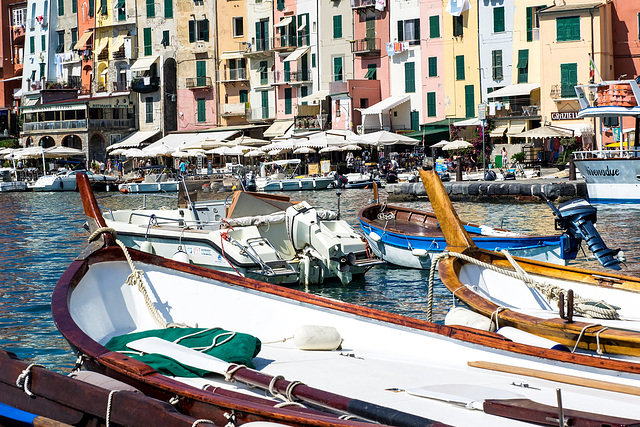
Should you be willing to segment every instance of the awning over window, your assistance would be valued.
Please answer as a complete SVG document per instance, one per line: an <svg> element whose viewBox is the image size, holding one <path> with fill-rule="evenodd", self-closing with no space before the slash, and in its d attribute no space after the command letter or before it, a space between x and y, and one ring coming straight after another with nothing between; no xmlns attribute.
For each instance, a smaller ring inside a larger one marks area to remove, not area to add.
<svg viewBox="0 0 640 427"><path fill-rule="evenodd" d="M525 83L521 84L513 84L497 90L487 95L487 99L495 98L517 96L525 95L529 95L532 90L540 88L540 83Z"/></svg>
<svg viewBox="0 0 640 427"><path fill-rule="evenodd" d="M88 40L92 37L93 33L94 32L90 30L83 33L79 40L77 42L74 47L75 50L82 50L86 49L86 45Z"/></svg>
<svg viewBox="0 0 640 427"><path fill-rule="evenodd" d="M274 28L279 28L284 27L288 25L292 22L292 18L293 17L289 16L280 21L274 25Z"/></svg>
<svg viewBox="0 0 640 427"><path fill-rule="evenodd" d="M399 96L389 97L361 111L361 116L377 114L381 114L394 108L406 102L410 101L410 96Z"/></svg>
<svg viewBox="0 0 640 427"><path fill-rule="evenodd" d="M509 126L507 125L499 125L493 130L489 133L490 138L491 137L503 137Z"/></svg>
<svg viewBox="0 0 640 427"><path fill-rule="evenodd" d="M84 103L79 104L57 104L41 105L30 108L23 108L23 113L40 113L44 112L65 111L73 111L86 110L88 104Z"/></svg>
<svg viewBox="0 0 640 427"><path fill-rule="evenodd" d="M104 38L100 39L97 49L94 49L94 53L97 55L101 55L100 54L107 46L109 42L109 37L102 37Z"/></svg>
<svg viewBox="0 0 640 427"><path fill-rule="evenodd" d="M294 120L284 120L282 121L276 121L264 132L263 137L278 137L283 135L293 126Z"/></svg>
<svg viewBox="0 0 640 427"><path fill-rule="evenodd" d="M297 29L298 32L302 31L306 26L306 23L302 23Z"/></svg>
<svg viewBox="0 0 640 427"><path fill-rule="evenodd" d="M116 51L118 50L124 45L125 39L127 36L126 32L125 34L119 34L112 44L112 51Z"/></svg>
<svg viewBox="0 0 640 427"><path fill-rule="evenodd" d="M310 47L306 46L307 47L299 47L293 52L285 59L284 58L284 62L295 61L305 54L310 50Z"/></svg>
<svg viewBox="0 0 640 427"><path fill-rule="evenodd" d="M238 59L243 57L244 55L244 51L226 51L228 52L223 52L220 56L220 60Z"/></svg>
<svg viewBox="0 0 640 427"><path fill-rule="evenodd" d="M508 136L512 136L523 132L525 128L526 124L525 122L517 121L512 121L507 133Z"/></svg>
<svg viewBox="0 0 640 427"><path fill-rule="evenodd" d="M149 70L152 64L156 62L158 60L159 56L155 55L157 56L147 56L139 59L131 66L130 70L136 72L140 72Z"/></svg>
<svg viewBox="0 0 640 427"><path fill-rule="evenodd" d="M138 131L131 134L118 142L107 147L107 151L111 151L118 148L139 148L141 144L160 133L160 131Z"/></svg>
<svg viewBox="0 0 640 427"><path fill-rule="evenodd" d="M300 98L299 102L308 102L321 101L325 99L329 95L329 91L327 90L321 90L313 93L304 97Z"/></svg>

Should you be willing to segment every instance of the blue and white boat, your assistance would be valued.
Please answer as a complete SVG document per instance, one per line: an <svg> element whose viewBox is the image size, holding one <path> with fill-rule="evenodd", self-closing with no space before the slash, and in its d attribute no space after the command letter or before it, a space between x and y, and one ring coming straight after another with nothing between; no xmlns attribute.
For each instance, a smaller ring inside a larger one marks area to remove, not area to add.
<svg viewBox="0 0 640 427"><path fill-rule="evenodd" d="M311 190L318 190L327 189L334 181L333 177L327 176L302 176L297 174L300 163L300 159L290 159L288 160L281 160L266 162L261 165L261 177L256 179L256 183L258 191L288 191ZM267 172L272 172L268 176Z"/></svg>

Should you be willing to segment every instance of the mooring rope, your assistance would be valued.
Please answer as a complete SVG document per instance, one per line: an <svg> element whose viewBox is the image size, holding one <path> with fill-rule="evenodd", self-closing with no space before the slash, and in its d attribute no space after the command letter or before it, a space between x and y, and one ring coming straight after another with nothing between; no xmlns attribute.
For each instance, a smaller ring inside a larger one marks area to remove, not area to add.
<svg viewBox="0 0 640 427"><path fill-rule="evenodd" d="M507 251L503 250L503 252L516 271L507 270L488 263L483 262L477 259L461 253L444 251L442 254L432 255L432 259L429 278L427 314L427 320L432 322L433 285L436 266L441 258L455 257L470 263L524 282L530 288L536 289L540 292L550 301L559 301L560 296L565 290L560 287L546 283L540 283L534 279L522 269ZM617 308L603 301L598 301L581 297L574 293L574 312L578 315L583 317L615 320L619 318Z"/></svg>
<svg viewBox="0 0 640 427"><path fill-rule="evenodd" d="M31 374L31 370L34 366L43 367L43 366L38 364L32 363L27 366L21 373L18 377L16 381L16 386L22 389L30 397L34 395L31 391L29 386L30 382Z"/></svg>

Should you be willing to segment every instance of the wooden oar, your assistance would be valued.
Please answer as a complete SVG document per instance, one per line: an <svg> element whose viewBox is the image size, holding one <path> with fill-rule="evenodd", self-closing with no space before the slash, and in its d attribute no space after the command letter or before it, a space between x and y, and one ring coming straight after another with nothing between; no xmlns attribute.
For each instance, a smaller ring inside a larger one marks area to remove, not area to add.
<svg viewBox="0 0 640 427"><path fill-rule="evenodd" d="M462 224L450 200L438 174L434 171L428 171L420 170L419 173L433 209L437 217L439 224L448 246L461 248L474 247L476 246Z"/></svg>
<svg viewBox="0 0 640 427"><path fill-rule="evenodd" d="M70 425L56 420L30 413L0 402L0 425L20 425L30 425L34 427L71 427Z"/></svg>
<svg viewBox="0 0 640 427"><path fill-rule="evenodd" d="M243 366L227 362L178 344L155 337L150 337L134 341L127 344L129 348L146 353L155 353L170 357L187 365L230 377L247 385L259 387L265 390L269 390L271 385L274 390L284 395L288 394L301 401L321 407L328 408L357 416L372 421L387 425L412 427L417 426L444 426L444 424L425 418L390 408L310 387L302 383L298 384L250 369Z"/></svg>

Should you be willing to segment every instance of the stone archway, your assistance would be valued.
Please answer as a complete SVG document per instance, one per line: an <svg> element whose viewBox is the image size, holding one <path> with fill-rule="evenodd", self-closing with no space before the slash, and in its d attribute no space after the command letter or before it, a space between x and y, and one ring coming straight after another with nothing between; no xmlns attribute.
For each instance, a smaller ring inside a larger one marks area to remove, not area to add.
<svg viewBox="0 0 640 427"><path fill-rule="evenodd" d="M26 140L26 147L32 146L34 145L34 141L33 137L29 136Z"/></svg>
<svg viewBox="0 0 640 427"><path fill-rule="evenodd" d="M72 135L68 135L63 138L61 142L61 145L65 147L73 148L81 150L83 149L82 143L82 139L77 135L73 134Z"/></svg>
<svg viewBox="0 0 640 427"><path fill-rule="evenodd" d="M94 160L100 162L105 161L107 156L106 153L107 142L100 134L96 133L91 136L89 141L88 154L89 152L88 160L90 162Z"/></svg>
<svg viewBox="0 0 640 427"><path fill-rule="evenodd" d="M55 145L55 139L50 136L43 136L39 141L38 145L44 147L42 148L47 148L54 147Z"/></svg>

